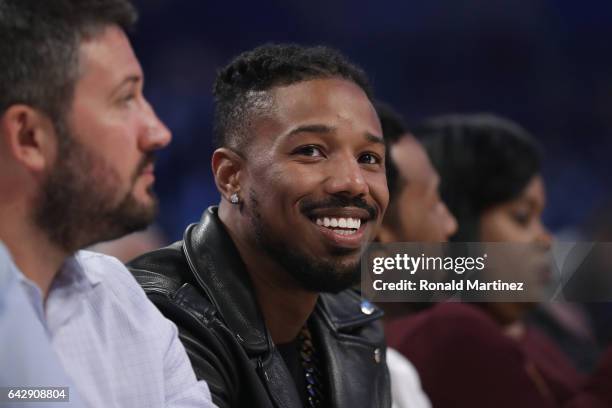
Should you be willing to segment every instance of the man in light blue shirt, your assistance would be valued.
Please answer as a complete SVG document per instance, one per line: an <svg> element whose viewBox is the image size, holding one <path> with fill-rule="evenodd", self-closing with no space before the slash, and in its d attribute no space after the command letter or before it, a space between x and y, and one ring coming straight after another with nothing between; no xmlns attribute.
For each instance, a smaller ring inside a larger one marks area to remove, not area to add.
<svg viewBox="0 0 612 408"><path fill-rule="evenodd" d="M77 393L52 347L49 337L41 321L41 317L35 311L24 287L26 280L13 263L4 245L0 242L0 332L1 336L0 359L0 364L3 368L0 372L0 387L4 387L0 396L0 407L29 407L40 406L45 403L26 403L15 399L11 402L8 398L6 387L16 391L25 387L68 387L68 403L53 404L58 407L83 407Z"/></svg>
<svg viewBox="0 0 612 408"><path fill-rule="evenodd" d="M0 0L0 164L0 236L24 277L21 282L59 360L85 404L92 407L212 407L207 383L197 381L174 325L160 314L122 264L113 258L79 250L94 243L116 238L148 226L156 216L157 202L152 190L154 179L154 153L170 143L171 135L143 96L143 73L126 34L136 20L136 12L129 0Z"/></svg>

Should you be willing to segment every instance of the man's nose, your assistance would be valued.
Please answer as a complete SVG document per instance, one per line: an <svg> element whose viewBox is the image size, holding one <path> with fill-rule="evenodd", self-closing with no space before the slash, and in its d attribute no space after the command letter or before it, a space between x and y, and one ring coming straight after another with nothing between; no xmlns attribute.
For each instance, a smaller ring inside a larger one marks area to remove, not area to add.
<svg viewBox="0 0 612 408"><path fill-rule="evenodd" d="M143 114L145 114L143 135L140 139L140 148L144 151L152 151L159 150L167 146L170 142L172 138L172 135L170 131L166 126L158 117L153 109L146 100Z"/></svg>
<svg viewBox="0 0 612 408"><path fill-rule="evenodd" d="M329 194L345 194L351 196L362 196L369 193L369 187L363 174L363 170L354 156L344 155L335 160L328 168L329 173L326 180L325 190Z"/></svg>

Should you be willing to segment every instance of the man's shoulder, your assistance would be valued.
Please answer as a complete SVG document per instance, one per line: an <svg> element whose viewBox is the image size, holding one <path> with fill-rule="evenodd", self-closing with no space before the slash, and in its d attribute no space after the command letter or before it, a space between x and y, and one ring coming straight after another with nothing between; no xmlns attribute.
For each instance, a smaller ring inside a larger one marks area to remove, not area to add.
<svg viewBox="0 0 612 408"><path fill-rule="evenodd" d="M124 280L133 281L124 264L115 257L92 251L86 250L80 250L75 253L73 258L81 269L86 278L94 285L100 283L115 285L119 281L123 283ZM69 262L73 261L69 258Z"/></svg>
<svg viewBox="0 0 612 408"><path fill-rule="evenodd" d="M167 246L147 252L135 258L126 264L132 269L137 266L144 269L157 269L162 268L174 263L183 263L185 262L183 250L183 241L181 240L173 243Z"/></svg>
<svg viewBox="0 0 612 408"><path fill-rule="evenodd" d="M161 286L168 290L172 289L177 290L186 280L190 282L192 278L189 273L189 265L184 255L182 248L182 241L178 241L171 245L151 251L140 256L127 263L127 266L138 282L145 290Z"/></svg>
<svg viewBox="0 0 612 408"><path fill-rule="evenodd" d="M143 290L134 277L127 268L121 261L114 257L91 251L81 250L76 253L74 257L82 269L85 276L93 287L100 287L98 296L88 298L92 301L102 296L106 304L110 306L115 305L128 313L128 308L135 309L139 311L148 310L152 310L153 306L146 297Z"/></svg>
<svg viewBox="0 0 612 408"><path fill-rule="evenodd" d="M134 277L149 298L165 316L174 321L180 327L197 322L196 326L200 327L201 323L207 321L207 317L214 309L211 302L202 290L190 268L189 263L183 252L182 240L171 245L146 253L129 262L127 266Z"/></svg>

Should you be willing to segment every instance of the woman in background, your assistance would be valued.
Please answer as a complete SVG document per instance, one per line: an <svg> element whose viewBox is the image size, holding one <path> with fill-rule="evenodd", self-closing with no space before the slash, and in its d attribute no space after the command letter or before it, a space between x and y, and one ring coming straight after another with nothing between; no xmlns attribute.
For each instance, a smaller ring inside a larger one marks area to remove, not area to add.
<svg viewBox="0 0 612 408"><path fill-rule="evenodd" d="M424 311L388 324L388 345L403 353L418 369L425 390L435 408L488 407L612 407L612 355L608 355L599 371L589 380L582 377L558 348L540 332L523 324L522 317L534 303L440 303ZM413 132L421 138L441 178L440 192L450 211L457 219L459 227L451 242L514 242L528 244L535 251L548 251L552 238L542 223L541 217L545 204L544 184L540 172L540 151L533 138L516 123L490 115L452 115L432 119Z"/></svg>

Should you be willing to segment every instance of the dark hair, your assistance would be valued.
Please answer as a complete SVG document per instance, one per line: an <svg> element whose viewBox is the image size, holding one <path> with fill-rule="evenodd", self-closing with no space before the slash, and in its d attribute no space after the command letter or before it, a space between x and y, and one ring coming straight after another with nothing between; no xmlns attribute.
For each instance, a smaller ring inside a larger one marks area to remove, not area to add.
<svg viewBox="0 0 612 408"><path fill-rule="evenodd" d="M389 105L380 101L375 101L374 106L380 121L386 148L386 159L385 157L387 185L389 192L389 204L393 203L401 191L403 184L400 179L400 175L397 167L390 156L391 148L401 137L407 133L407 129L401 116Z"/></svg>
<svg viewBox="0 0 612 408"><path fill-rule="evenodd" d="M366 75L362 70L349 62L340 52L323 46L305 47L293 44L267 44L241 54L219 72L213 88L215 99L214 130L217 146L225 146L237 149L243 148L248 142L248 125L256 113L262 114L271 107L271 96L265 92L276 86L288 85L313 79L339 77L353 82L363 89L370 99L371 94Z"/></svg>
<svg viewBox="0 0 612 408"><path fill-rule="evenodd" d="M457 218L459 226L458 232L450 239L453 241L479 241L479 219L483 212L493 206L517 198L533 177L540 172L541 158L540 147L532 136L519 125L507 119L488 114L475 114L473 115L451 115L436 117L428 120L414 130L414 134L421 139L433 164L440 176L440 195L452 214Z"/></svg>
<svg viewBox="0 0 612 408"><path fill-rule="evenodd" d="M136 22L137 14L129 0L0 0L0 90L0 116L13 104L25 104L40 110L49 115L56 125L61 122L71 103L75 85L79 75L79 49L81 40L97 35L105 26L116 25L127 31Z"/></svg>

